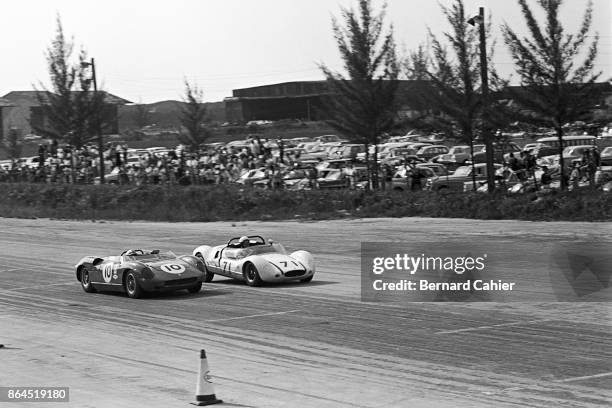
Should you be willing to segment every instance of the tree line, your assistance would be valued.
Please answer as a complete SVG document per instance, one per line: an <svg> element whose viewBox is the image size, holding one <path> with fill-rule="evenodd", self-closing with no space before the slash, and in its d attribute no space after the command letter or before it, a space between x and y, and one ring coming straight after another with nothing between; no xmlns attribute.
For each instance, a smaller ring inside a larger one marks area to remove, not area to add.
<svg viewBox="0 0 612 408"><path fill-rule="evenodd" d="M408 96L419 114L409 122L417 128L434 128L453 132L472 147L476 133L491 134L491 129L503 128L516 121L554 129L558 137L562 188L567 187L562 152L563 124L586 118L600 96L593 85L602 75L593 68L598 52L599 35L589 36L593 14L593 2L588 0L578 33L567 33L558 15L563 0L538 0L537 4L544 13L543 22L538 21L527 0L517 0L529 34L521 37L507 22L502 25L503 40L510 52L519 80L519 87L508 87L509 80L499 77L492 60L495 42L491 41L491 17L486 18L485 38L489 39L490 48L484 61L480 59L480 40L476 30L470 24L463 0L455 0L450 7L440 6L450 28L439 37L429 29L427 43L410 52L403 62L399 64L391 25L385 28L385 3L377 13L371 0L359 0L358 9L342 8L342 23L333 19L334 36L347 73L333 72L325 66L321 66L333 95L327 105L332 116L331 125L368 147L379 144L382 134L392 128L397 107L397 79L403 75L407 79L426 81L427 85ZM511 98L516 104L490 99L483 103L482 87L483 69L487 71L490 91L507 93L506 101ZM374 148L370 174L373 187L377 185L377 152Z"/></svg>
<svg viewBox="0 0 612 408"><path fill-rule="evenodd" d="M386 23L386 3L375 9L374 0L358 0L357 8L341 8L340 17L332 20L333 35L343 62L344 73L337 72L320 63L320 68L327 81L330 96L324 101L330 125L345 135L353 142L365 144L371 184L375 189L378 184L378 154L376 147L385 133L391 131L398 121L398 80L402 78L424 82L428 86L415 88L408 97L411 105L418 114L408 120L414 128L441 130L454 133L464 142L472 147L476 136L518 121L554 129L561 142L565 123L584 119L599 96L592 86L602 75L593 68L598 52L599 35L590 36L593 13L592 0L587 2L578 32L568 34L558 16L563 0L538 0L537 4L544 14L543 22L538 21L527 0L517 0L529 34L521 37L507 22L502 25L503 40L511 55L519 82L519 87L508 87L509 79L499 77L493 62L494 42L491 37L491 15L487 16L484 28L489 44L486 62L480 59L478 31L470 25L463 0L455 0L450 7L440 6L450 28L437 37L430 28L426 35L426 43L409 52L405 58L399 58L392 25ZM66 142L78 148L95 140L102 150L102 129L109 124L110 113L102 89L91 90L96 85L86 51L82 47L74 59L74 40L66 38L58 15L56 34L46 52L51 87L47 88L40 83L35 89L46 120L34 130L45 137ZM206 125L207 113L203 103L203 90L186 79L180 120L182 127L179 137L182 143L195 147L206 141L210 134ZM490 91L505 94L517 104L505 104L503 99L490 99L483 103L481 78L483 68L487 71ZM14 137L7 137L0 145L14 152L18 151ZM560 165L563 173L562 143L559 143ZM139 109L139 115L146 118L146 111ZM373 154L369 157L369 146L374 146ZM565 187L565 178L562 172L561 183Z"/></svg>

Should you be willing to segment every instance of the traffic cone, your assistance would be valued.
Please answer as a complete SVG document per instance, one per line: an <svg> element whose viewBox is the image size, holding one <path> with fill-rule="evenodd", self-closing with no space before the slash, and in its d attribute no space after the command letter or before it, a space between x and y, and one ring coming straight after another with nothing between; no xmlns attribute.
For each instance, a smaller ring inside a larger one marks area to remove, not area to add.
<svg viewBox="0 0 612 408"><path fill-rule="evenodd" d="M206 352L202 348L200 355L200 362L198 375L198 379L196 387L196 401L191 403L192 405L201 406L211 405L213 404L222 403L223 401L216 398L214 391L214 387L211 381L211 378L206 356Z"/></svg>

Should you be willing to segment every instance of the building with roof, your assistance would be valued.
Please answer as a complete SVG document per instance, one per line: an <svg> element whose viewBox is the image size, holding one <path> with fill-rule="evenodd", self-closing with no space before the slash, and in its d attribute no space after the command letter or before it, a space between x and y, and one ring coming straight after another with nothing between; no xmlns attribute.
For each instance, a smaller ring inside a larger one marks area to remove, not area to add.
<svg viewBox="0 0 612 408"><path fill-rule="evenodd" d="M328 94L326 81L303 81L301 82L288 82L232 90L232 97L224 98L227 123L246 122L253 120L274 120L287 119L320 120L322 113L322 98Z"/></svg>
<svg viewBox="0 0 612 408"><path fill-rule="evenodd" d="M1 97L1 100L5 101L6 105L0 109L2 113L0 117L0 132L5 136L10 128L15 128L22 136L35 133L34 129L44 127L46 118L38 96L39 94L43 99L48 98L49 92L45 91L12 91ZM103 134L117 134L119 131L119 123L118 106L127 104L132 102L119 97L104 91L99 91L104 93L105 103L109 106L111 119L108 125L104 130Z"/></svg>
<svg viewBox="0 0 612 408"><path fill-rule="evenodd" d="M298 81L273 84L232 90L232 97L224 98L225 105L226 121L232 123L242 123L254 120L276 120L285 119L322 120L329 119L324 107L324 98L330 95L326 81ZM409 96L419 88L426 86L428 81L399 80L397 99L400 106L400 114L407 115L412 111L414 102Z"/></svg>
<svg viewBox="0 0 612 408"><path fill-rule="evenodd" d="M300 81L280 83L239 89L233 89L231 97L224 98L226 121L232 123L244 123L249 121L264 120L296 119L307 120L323 120L328 119L323 102L329 93L326 81ZM423 80L399 80L396 100L400 106L398 114L402 117L408 118L424 111L436 112L438 108L421 96L436 91L429 81ZM609 110L612 105L612 84L608 82L594 84L587 88L587 92L597 94L592 110L595 115L604 113ZM512 104L512 92L520 88L512 86L492 97L499 99L505 99Z"/></svg>

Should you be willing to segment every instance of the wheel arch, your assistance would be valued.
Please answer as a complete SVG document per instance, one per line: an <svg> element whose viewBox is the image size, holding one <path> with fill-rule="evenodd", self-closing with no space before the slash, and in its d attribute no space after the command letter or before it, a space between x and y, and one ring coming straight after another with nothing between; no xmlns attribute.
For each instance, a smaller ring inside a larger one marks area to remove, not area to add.
<svg viewBox="0 0 612 408"><path fill-rule="evenodd" d="M76 277L79 282L81 282L81 277L83 269L87 267L86 266L82 264L81 264L76 267L76 272L75 270Z"/></svg>
<svg viewBox="0 0 612 408"><path fill-rule="evenodd" d="M121 272L121 278L122 286L125 291L126 287L125 289L126 282L126 278L129 272L133 272L136 273L136 271L134 269L130 268L122 268L120 274ZM118 272L119 274L119 271Z"/></svg>

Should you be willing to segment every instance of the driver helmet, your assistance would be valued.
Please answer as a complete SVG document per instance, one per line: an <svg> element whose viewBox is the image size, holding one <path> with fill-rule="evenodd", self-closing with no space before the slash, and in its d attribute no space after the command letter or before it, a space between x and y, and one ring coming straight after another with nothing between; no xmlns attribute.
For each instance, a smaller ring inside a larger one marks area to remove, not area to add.
<svg viewBox="0 0 612 408"><path fill-rule="evenodd" d="M247 236L244 236L240 237L238 242L241 247L245 247L249 246L250 242L249 243L249 238Z"/></svg>

